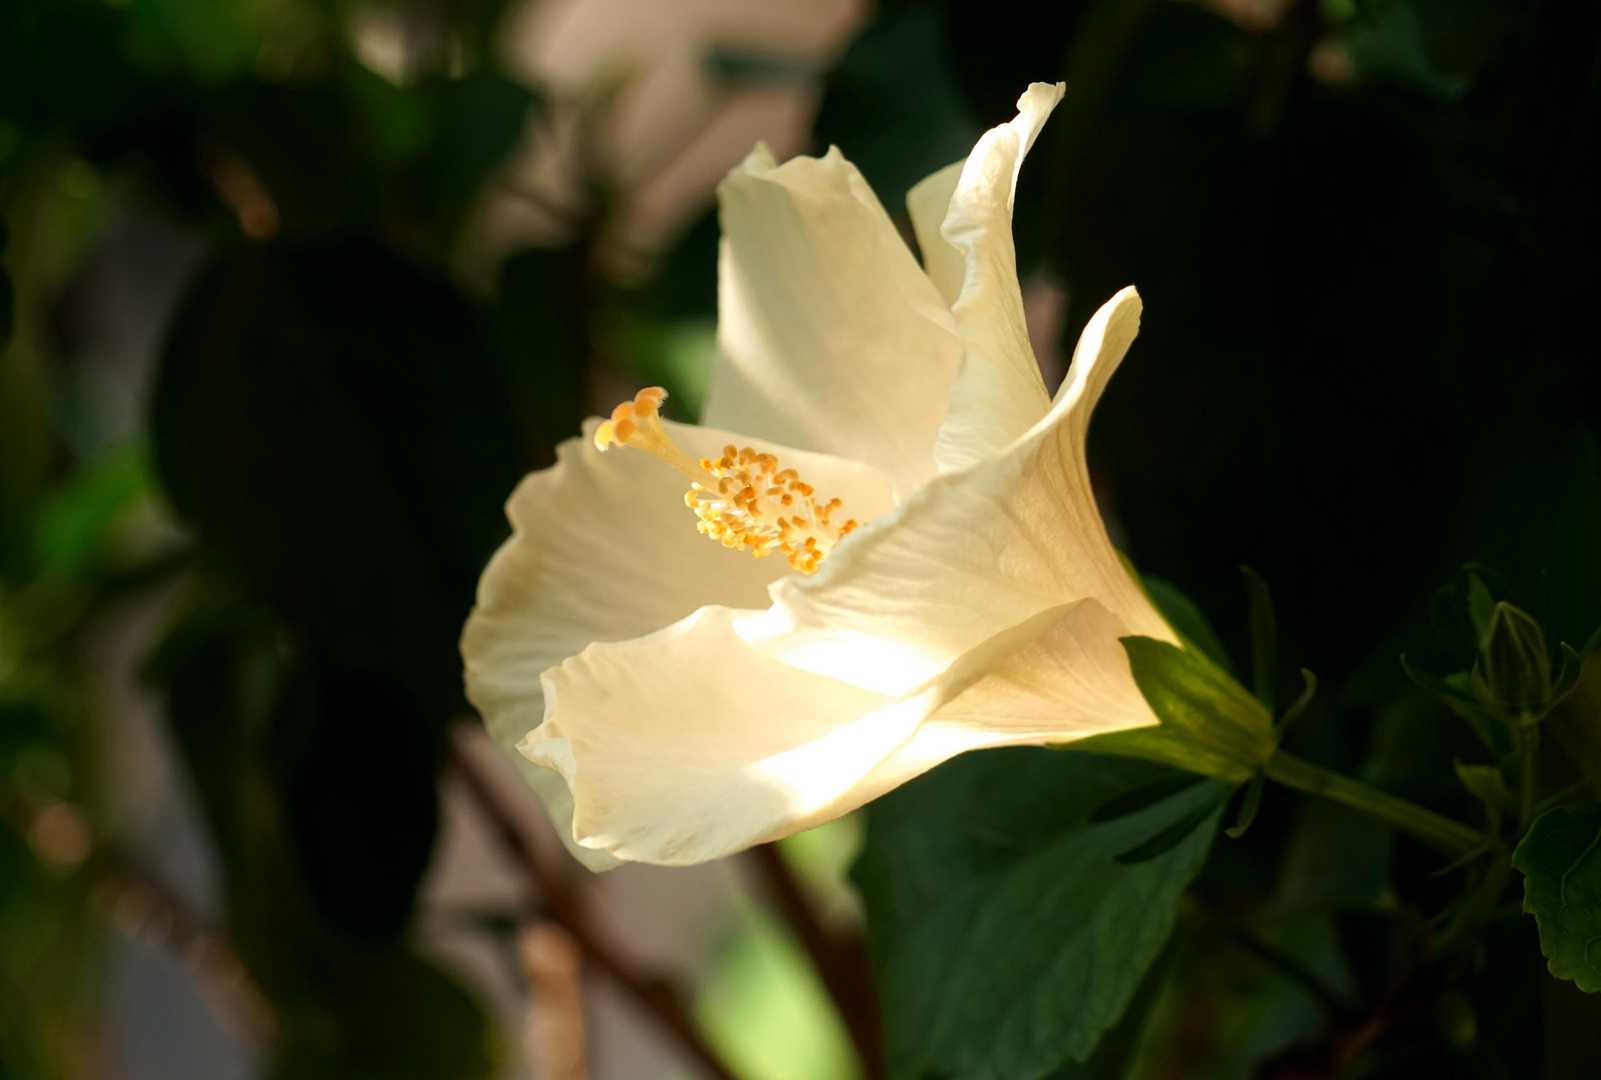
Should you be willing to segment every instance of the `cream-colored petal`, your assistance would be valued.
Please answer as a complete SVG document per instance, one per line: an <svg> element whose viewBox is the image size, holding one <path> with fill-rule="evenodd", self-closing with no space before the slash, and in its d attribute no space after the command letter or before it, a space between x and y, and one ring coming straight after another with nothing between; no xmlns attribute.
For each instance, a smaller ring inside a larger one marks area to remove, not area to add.
<svg viewBox="0 0 1601 1080"><path fill-rule="evenodd" d="M890 514L875 520L840 543L810 578L786 578L772 586L774 607L742 628L748 639L777 659L885 694L900 695L940 672L978 643L1047 609L1085 598L1097 600L1133 633L1176 642L1174 634L1124 568L1099 516L1085 463L1084 444L1091 413L1099 395L1137 333L1140 308L1137 293L1131 287L1116 295L1087 323L1062 391L1047 418L1002 453L959 472L940 476Z"/></svg>
<svg viewBox="0 0 1601 1080"><path fill-rule="evenodd" d="M1013 745L1058 745L1099 734L1157 725L1159 721L1139 690L1119 638L1128 632L1121 620L1092 598L1049 609L998 633L964 654L943 672L889 708L906 710L913 702L923 719L911 737L862 778L851 795L856 802L837 811L845 813L959 754L973 750Z"/></svg>
<svg viewBox="0 0 1601 1080"><path fill-rule="evenodd" d="M922 256L924 269L948 305L954 305L960 295L966 273L965 256L947 240L941 231L952 199L966 163L964 159L935 172L912 187L906 195L907 209Z"/></svg>
<svg viewBox="0 0 1601 1080"><path fill-rule="evenodd" d="M897 700L779 663L748 647L737 631L743 612L709 607L671 628L637 641L592 647L546 673L548 720L519 746L529 758L564 775L576 800L575 835L580 842L624 859L678 865L707 861L841 816L958 753L991 746L1051 744L1158 723L1136 688L1121 644L1122 622L1092 599L1047 610L980 643L945 670Z"/></svg>
<svg viewBox="0 0 1601 1080"><path fill-rule="evenodd" d="M868 462L891 475L903 496L934 474L933 448L960 353L948 307L919 266L860 173L834 147L823 158L799 157L779 166L761 145L719 187L723 236L720 261L718 353L704 414L706 423L788 445Z"/></svg>
<svg viewBox="0 0 1601 1080"><path fill-rule="evenodd" d="M545 716L540 674L593 642L627 640L658 630L711 603L750 606L766 603L768 583L790 570L781 559L728 550L696 532L696 516L683 502L687 481L645 454L620 446L602 454L593 444L594 419L585 424L584 436L561 444L557 465L526 477L508 501L507 512L515 531L491 560L479 583L477 603L461 636L468 695L495 741L509 752ZM715 456L728 441L775 453L784 465L792 465L822 493L843 499L845 512L864 521L894 505L890 478L858 463L793 450L711 429L667 424L674 439L692 456ZM571 836L571 800L556 775L514 754L526 779L542 797L565 838Z"/></svg>
<svg viewBox="0 0 1601 1080"><path fill-rule="evenodd" d="M1050 404L1027 333L1012 231L1012 213L1019 170L1038 133L1065 90L1064 84L1035 83L1019 98L1017 118L984 134L968 157L950 198L942 229L943 238L963 257L964 275L960 293L951 307L964 350L944 420L934 453L940 472L950 472L996 454L1036 424L1045 414Z"/></svg>
<svg viewBox="0 0 1601 1080"><path fill-rule="evenodd" d="M884 696L779 663L748 647L733 629L738 610L711 606L662 631L631 642L593 645L545 674L547 718L518 748L534 762L562 772L575 798L574 835L579 843L630 860L675 865L699 863L792 831L791 824L828 805L907 738L916 722L890 716L878 724L856 724L888 701Z"/></svg>

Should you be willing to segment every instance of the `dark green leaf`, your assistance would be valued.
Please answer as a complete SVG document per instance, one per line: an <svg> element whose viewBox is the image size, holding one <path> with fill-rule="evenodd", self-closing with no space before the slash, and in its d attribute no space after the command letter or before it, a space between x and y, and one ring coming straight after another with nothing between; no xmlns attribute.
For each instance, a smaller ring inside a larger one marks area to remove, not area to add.
<svg viewBox="0 0 1601 1080"><path fill-rule="evenodd" d="M973 118L952 75L944 29L933 5L908 4L885 10L879 21L851 43L830 78L813 131L819 149L835 144L858 166L890 214L903 213L905 191L929 174L966 156L980 130Z"/></svg>
<svg viewBox="0 0 1601 1080"><path fill-rule="evenodd" d="M1125 1080L1132 1060L1140 1048L1142 1034L1146 1029L1166 976L1172 965L1172 945L1150 965L1132 1000L1116 1023L1104 1034L1089 1058L1081 1062L1070 1062L1049 1075L1048 1080Z"/></svg>
<svg viewBox="0 0 1601 1080"><path fill-rule="evenodd" d="M1215 812L1220 809L1224 801L1219 793L1212 802L1206 802L1194 807L1183 817L1169 825L1148 839L1115 856L1115 862L1126 865L1134 865L1152 860L1174 849L1205 823L1210 822L1215 826Z"/></svg>
<svg viewBox="0 0 1601 1080"><path fill-rule="evenodd" d="M426 207L430 210L442 243L448 243L459 219L465 214L487 178L515 149L537 102L528 89L498 74L477 72L432 88L438 100L437 133L422 162L422 178Z"/></svg>
<svg viewBox="0 0 1601 1080"><path fill-rule="evenodd" d="M1601 992L1601 806L1557 806L1538 818L1514 853L1513 865L1525 875L1524 911L1534 915L1539 929L1541 950L1546 957L1551 975L1573 981L1580 989L1592 993Z"/></svg>
<svg viewBox="0 0 1601 1080"><path fill-rule="evenodd" d="M1271 592L1265 580L1253 568L1242 566L1241 571L1246 581L1248 604L1248 622L1252 652L1253 693L1270 713L1274 712L1277 683L1278 655L1278 634Z"/></svg>
<svg viewBox="0 0 1601 1080"><path fill-rule="evenodd" d="M458 630L471 604L477 573L506 530L501 505L517 479L516 444L501 388L470 313L445 284L363 241L338 244L241 249L203 275L178 318L166 352L154 410L154 459L168 495L211 555L239 569L257 597L272 603L295 629L344 666L383 668L442 726L459 699Z"/></svg>
<svg viewBox="0 0 1601 1080"><path fill-rule="evenodd" d="M1129 657L1135 680L1161 725L1095 736L1073 743L1077 750L1142 757L1234 783L1245 783L1271 755L1275 744L1271 718L1263 706L1228 675L1195 649L1182 649L1164 641L1136 636L1121 639Z"/></svg>
<svg viewBox="0 0 1601 1080"><path fill-rule="evenodd" d="M1156 777L1148 782L1130 787L1094 809L1087 818L1090 823L1096 824L1142 810L1202 781L1204 777L1188 772L1171 772Z"/></svg>
<svg viewBox="0 0 1601 1080"><path fill-rule="evenodd" d="M456 982L432 964L398 948L371 954L329 953L316 960L321 982L318 1006L291 1016L266 1075L273 1080L483 1080L495 1073L499 1055L495 1030L486 1014Z"/></svg>
<svg viewBox="0 0 1601 1080"><path fill-rule="evenodd" d="M252 599L271 608L299 646L302 663L292 691L264 709L294 853L307 893L323 917L368 945L398 936L431 847L436 811L432 780L443 727L460 705L460 664L455 641L472 601L477 574L506 529L501 507L517 476L515 435L474 317L446 285L367 242L275 246L241 249L204 275L180 316L168 347L155 407L155 460L174 505L199 536L203 557L239 576Z"/></svg>
<svg viewBox="0 0 1601 1080"><path fill-rule="evenodd" d="M872 804L867 845L853 873L868 906L868 926L881 984L890 1075L897 1078L1032 1080L1091 1055L1104 1033L1118 1021L1170 931L1177 901L1210 846L1223 789L1213 783L1190 784L1146 808L1092 824L1088 816L1124 795L1174 781L1172 772L1146 762L1066 752L1008 748L960 757ZM1141 863L1119 863L1118 857L1181 824L1186 831L1174 847Z"/></svg>
<svg viewBox="0 0 1601 1080"><path fill-rule="evenodd" d="M397 842L372 829L371 820L341 821L353 808L345 790L374 803L377 814L399 814L386 823L406 848L430 834L429 824L406 820L407 778L392 790L383 739L367 739L368 759L355 762L320 753L301 753L322 773L291 770L286 786L275 773L266 744L273 711L285 702L291 709L310 689L323 692L319 706L346 710L368 735L392 718L361 711L405 707L390 697L358 702L340 698L347 691L366 698L372 686L339 687L333 678L302 678L287 696L281 638L269 617L212 583L203 582L146 670L168 686L168 716L220 856L229 935L272 1007L280 1026L270 1075L287 1079L372 1080L480 1080L493 1073L498 1053L491 1023L481 1008L450 978L397 944L373 946L373 937L394 935L390 924L409 902L410 881L379 894L389 869L383 847ZM308 857L339 855L351 863L344 880L368 874L367 897L375 908L362 916L366 940L352 948L349 934L333 934L312 901L307 886L327 888L328 875L314 863L310 879L302 875ZM291 849L285 825L295 828L293 789L309 782L333 789L328 805L310 807L327 839ZM329 725L317 723L312 730L328 738Z"/></svg>
<svg viewBox="0 0 1601 1080"><path fill-rule="evenodd" d="M531 459L578 432L583 415L584 375L588 354L586 291L589 274L584 247L559 250L530 250L510 258L502 268L494 322L495 337L516 422L523 440L525 459Z"/></svg>
<svg viewBox="0 0 1601 1080"><path fill-rule="evenodd" d="M1168 580L1154 575L1140 575L1140 579L1149 597L1167 621L1187 644L1195 646L1226 672L1234 674L1234 667L1226 650L1199 606Z"/></svg>
<svg viewBox="0 0 1601 1080"><path fill-rule="evenodd" d="M310 657L283 701L277 720L281 781L289 834L307 892L321 914L352 940L369 946L397 940L410 914L415 889L426 867L439 821L434 779L439 747L435 727L393 680L380 672L329 667Z"/></svg>

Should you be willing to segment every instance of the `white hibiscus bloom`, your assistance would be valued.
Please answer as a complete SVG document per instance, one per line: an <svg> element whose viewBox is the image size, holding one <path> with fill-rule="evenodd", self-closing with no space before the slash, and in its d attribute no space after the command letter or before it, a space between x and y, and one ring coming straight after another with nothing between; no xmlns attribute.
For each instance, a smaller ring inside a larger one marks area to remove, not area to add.
<svg viewBox="0 0 1601 1080"><path fill-rule="evenodd" d="M1056 400L1048 397L1027 337L1010 223L1018 169L1063 87L1036 83L1020 98L1018 118L985 134L967 158L914 187L907 202L926 265L920 267L859 172L837 152L780 164L760 145L721 185L720 348L702 427L661 420L659 391L647 391L560 448L558 464L526 478L507 504L515 531L487 568L462 642L469 696L499 743L512 748L574 849L593 868L624 860L683 865L715 858L841 816L960 752L991 746L1055 744L1158 724L1118 639L1132 634L1179 642L1115 552L1096 508L1084 459L1090 413L1138 331L1140 298L1128 287L1089 320Z"/></svg>

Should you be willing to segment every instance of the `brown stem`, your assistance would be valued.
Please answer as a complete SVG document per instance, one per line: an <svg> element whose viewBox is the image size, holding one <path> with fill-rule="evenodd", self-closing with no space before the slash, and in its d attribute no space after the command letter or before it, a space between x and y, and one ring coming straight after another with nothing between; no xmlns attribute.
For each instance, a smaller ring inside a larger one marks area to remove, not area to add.
<svg viewBox="0 0 1601 1080"><path fill-rule="evenodd" d="M105 850L98 892L114 924L125 936L152 944L176 957L220 1027L237 1039L261 1046L269 1042L276 1030L276 1019L266 999L250 977L233 944L214 931L183 899L123 854Z"/></svg>
<svg viewBox="0 0 1601 1080"><path fill-rule="evenodd" d="M772 900L809 956L820 979L836 1007L861 1060L865 1076L871 1080L884 1076L880 1010L865 949L859 936L831 933L819 918L808 896L775 844L768 843L751 849L751 854Z"/></svg>
<svg viewBox="0 0 1601 1080"><path fill-rule="evenodd" d="M615 954L590 928L577 892L564 880L558 868L552 866L521 829L514 814L503 802L475 763L452 741L448 747L448 764L489 821L504 848L538 891L547 917L566 931L578 946L586 960L608 976L681 1043L682 1047L716 1080L735 1080L734 1075L706 1042L680 1003L678 996L664 979L643 975Z"/></svg>

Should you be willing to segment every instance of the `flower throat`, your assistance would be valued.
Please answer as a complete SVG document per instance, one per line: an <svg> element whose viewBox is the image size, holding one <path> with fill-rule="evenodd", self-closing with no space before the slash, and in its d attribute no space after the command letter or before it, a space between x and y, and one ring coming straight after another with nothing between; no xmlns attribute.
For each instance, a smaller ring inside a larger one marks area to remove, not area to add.
<svg viewBox="0 0 1601 1080"><path fill-rule="evenodd" d="M853 518L835 526L832 519L843 505L838 497L823 502L793 468L780 468L776 455L728 444L720 458L691 459L673 442L660 418L660 405L667 395L661 387L648 387L614 409L610 419L602 422L594 433L595 445L604 452L615 443L648 453L692 481L684 503L698 515L697 531L729 548L750 552L758 559L780 550L795 571L811 574L834 545L859 526Z"/></svg>

